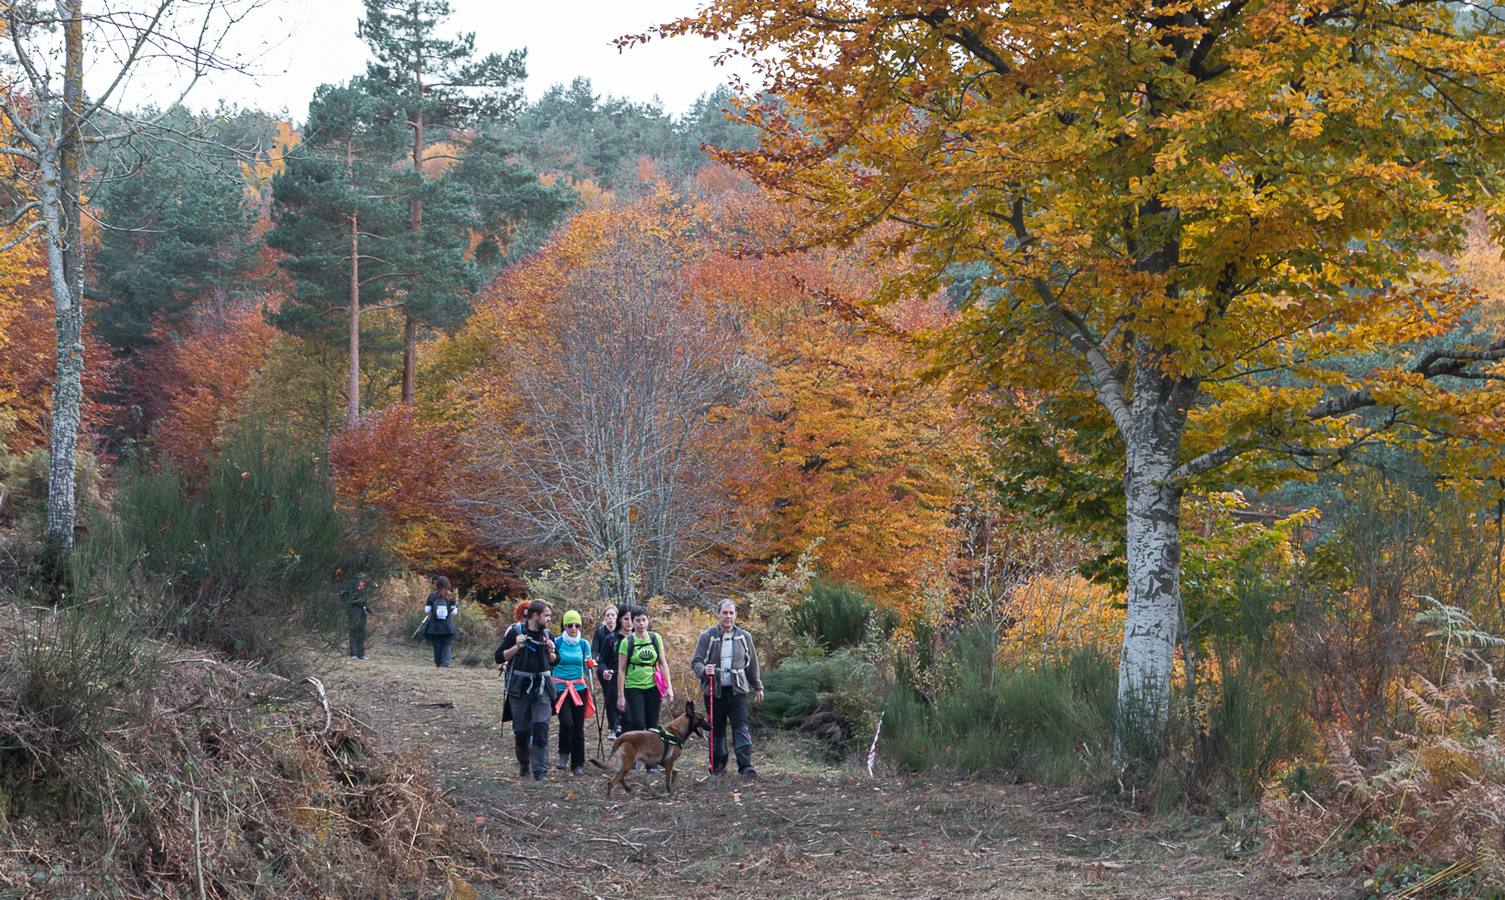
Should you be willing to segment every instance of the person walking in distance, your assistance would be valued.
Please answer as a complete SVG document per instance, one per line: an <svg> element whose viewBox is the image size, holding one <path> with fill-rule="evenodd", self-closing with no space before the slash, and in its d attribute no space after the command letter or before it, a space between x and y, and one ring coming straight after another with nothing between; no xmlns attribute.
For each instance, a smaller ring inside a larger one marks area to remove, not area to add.
<svg viewBox="0 0 1505 900"><path fill-rule="evenodd" d="M620 714L616 704L617 688L618 649L620 641L626 635L618 633L618 608L614 605L607 605L602 611L600 621L594 631L592 642L592 654L596 661L596 676L601 689L602 703L606 710L607 725L613 735L620 733Z"/></svg>
<svg viewBox="0 0 1505 900"><path fill-rule="evenodd" d="M553 667L552 681L556 696L554 711L559 719L559 756L556 769L568 768L574 776L584 774L586 720L596 714L590 687L590 670L595 666L590 643L582 635L582 618L577 610L567 610L562 619L564 631L556 643L557 661Z"/></svg>
<svg viewBox="0 0 1505 900"><path fill-rule="evenodd" d="M726 743L728 721L731 726L732 740L739 771L744 777L755 778L757 773L752 764L753 743L749 723L749 698L760 704L764 696L757 655L751 635L736 624L737 610L734 600L726 599L718 607L718 623L699 636L691 667L706 693L705 703L712 714L713 774L721 774L725 769L728 757Z"/></svg>
<svg viewBox="0 0 1505 900"><path fill-rule="evenodd" d="M647 729L657 725L662 700L673 703L674 697L671 674L663 650L660 636L648 630L649 615L645 608L637 607L631 610L634 631L619 643L618 661L622 668L619 682L617 703L619 711L625 713L624 731Z"/></svg>
<svg viewBox="0 0 1505 900"><path fill-rule="evenodd" d="M547 780L549 768L548 727L555 695L551 668L558 660L556 643L547 629L553 611L548 604L539 599L528 604L521 627L509 627L494 655L497 664L506 664L507 701L511 717L520 777L525 778L530 774L538 781Z"/></svg>
<svg viewBox="0 0 1505 900"><path fill-rule="evenodd" d="M349 628L349 655L352 660L362 660L366 658L365 651L369 605L367 593L367 574L363 572L350 579L342 592L342 598L346 601L347 621Z"/></svg>
<svg viewBox="0 0 1505 900"><path fill-rule="evenodd" d="M450 666L452 643L458 632L455 618L457 607L450 581L446 576L440 575L435 579L435 589L426 600L425 611L427 618L423 628L425 636L431 641L435 667L446 668Z"/></svg>

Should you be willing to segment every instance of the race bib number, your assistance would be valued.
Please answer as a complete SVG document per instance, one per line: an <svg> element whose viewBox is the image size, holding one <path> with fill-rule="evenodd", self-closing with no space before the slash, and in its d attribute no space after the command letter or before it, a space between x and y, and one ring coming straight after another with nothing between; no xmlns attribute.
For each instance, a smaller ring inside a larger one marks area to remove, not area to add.
<svg viewBox="0 0 1505 900"><path fill-rule="evenodd" d="M434 615L436 619L443 620L447 618L448 612L448 607L444 605L437 605L435 608Z"/></svg>

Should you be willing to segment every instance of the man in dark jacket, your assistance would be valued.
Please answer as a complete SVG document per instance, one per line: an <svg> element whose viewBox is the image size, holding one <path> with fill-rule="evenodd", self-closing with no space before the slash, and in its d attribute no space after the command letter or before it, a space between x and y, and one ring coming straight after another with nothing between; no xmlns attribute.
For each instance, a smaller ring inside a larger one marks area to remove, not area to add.
<svg viewBox="0 0 1505 900"><path fill-rule="evenodd" d="M713 774L722 774L727 763L726 726L731 721L732 741L740 775L754 779L757 774L752 764L752 740L749 723L749 697L760 704L764 697L758 661L751 634L736 625L737 612L734 600L726 599L718 606L718 624L707 630L698 639L691 667L705 692L705 702L712 716Z"/></svg>
<svg viewBox="0 0 1505 900"><path fill-rule="evenodd" d="M549 604L535 599L528 605L525 618L519 627L509 627L494 654L495 662L506 665L507 702L510 708L520 777L525 778L530 774L538 781L546 780L549 772L548 747L548 729L555 695L551 677L552 666L558 659L555 643L547 628L552 612Z"/></svg>
<svg viewBox="0 0 1505 900"><path fill-rule="evenodd" d="M367 573L361 573L348 581L340 595L347 605L347 620L349 628L349 653L351 659L364 660L369 606L367 595Z"/></svg>

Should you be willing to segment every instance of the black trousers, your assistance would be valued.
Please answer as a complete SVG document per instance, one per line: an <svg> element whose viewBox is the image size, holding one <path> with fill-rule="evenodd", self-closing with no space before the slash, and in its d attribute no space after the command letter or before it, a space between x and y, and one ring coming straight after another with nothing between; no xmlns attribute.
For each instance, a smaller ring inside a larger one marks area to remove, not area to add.
<svg viewBox="0 0 1505 900"><path fill-rule="evenodd" d="M432 644L435 667L450 667L452 643L454 639L454 635L430 635L429 638Z"/></svg>
<svg viewBox="0 0 1505 900"><path fill-rule="evenodd" d="M559 727L559 754L570 756L570 765L572 769L583 768L585 761L585 717L586 707L583 702L577 705L566 696L558 709Z"/></svg>
<svg viewBox="0 0 1505 900"><path fill-rule="evenodd" d="M752 739L749 722L749 694L738 694L731 686L719 686L714 700L707 695L704 699L712 720L712 738L714 749L714 771L720 771L725 768L728 757L726 742L728 722L731 726L732 742L739 771L752 767Z"/></svg>
<svg viewBox="0 0 1505 900"><path fill-rule="evenodd" d="M349 628L349 655L353 657L364 658L367 632L367 612L356 607L350 607L347 616Z"/></svg>
<svg viewBox="0 0 1505 900"><path fill-rule="evenodd" d="M602 680L598 678L601 691L602 701L601 706L605 707L607 727L614 734L618 731L621 715L616 705L616 690L617 684L615 680Z"/></svg>
<svg viewBox="0 0 1505 900"><path fill-rule="evenodd" d="M626 720L623 726L624 730L643 730L657 725L659 716L662 698L655 686L644 689L624 688L626 707Z"/></svg>

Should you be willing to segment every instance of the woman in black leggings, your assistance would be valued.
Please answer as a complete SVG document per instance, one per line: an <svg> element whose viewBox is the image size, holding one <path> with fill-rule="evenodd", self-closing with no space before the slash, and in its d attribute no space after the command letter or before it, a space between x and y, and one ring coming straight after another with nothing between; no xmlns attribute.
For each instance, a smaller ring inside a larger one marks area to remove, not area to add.
<svg viewBox="0 0 1505 900"><path fill-rule="evenodd" d="M660 636L648 630L648 612L640 607L632 610L633 632L619 643L618 662L621 668L618 683L617 707L624 715L623 730L641 730L657 726L661 701L666 700L671 703L674 699L672 679ZM662 696L655 683L655 672L660 672L666 688Z"/></svg>

